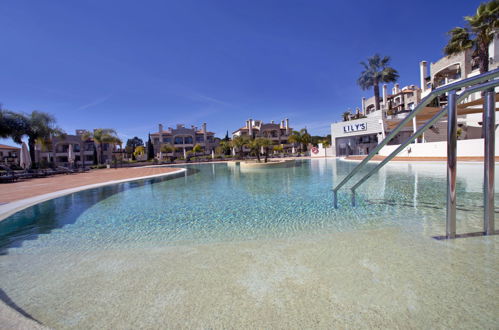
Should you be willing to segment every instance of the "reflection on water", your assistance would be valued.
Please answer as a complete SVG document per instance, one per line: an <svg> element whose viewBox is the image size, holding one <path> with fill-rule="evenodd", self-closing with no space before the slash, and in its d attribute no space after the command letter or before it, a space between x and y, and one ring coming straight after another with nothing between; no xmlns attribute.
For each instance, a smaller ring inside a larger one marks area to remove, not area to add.
<svg viewBox="0 0 499 330"><path fill-rule="evenodd" d="M412 230L420 230L429 235L440 235L445 217L445 166L441 164L418 164L394 163L384 168L358 189L358 207L351 208L348 187L339 192L340 208L336 211L332 206L331 189L334 183L349 173L356 163L333 160L298 161L296 167L261 170L242 174L239 167L222 164L190 165L188 172L169 179L151 179L98 188L66 196L37 205L20 212L0 223L0 247L7 248L19 248L34 249L65 245L96 246L100 247L130 241L159 241L172 243L189 240L209 241L271 237L284 237L297 233L332 232L392 226L410 226ZM477 164L459 164L457 181L459 230L480 230L482 206L481 183L482 170Z"/></svg>

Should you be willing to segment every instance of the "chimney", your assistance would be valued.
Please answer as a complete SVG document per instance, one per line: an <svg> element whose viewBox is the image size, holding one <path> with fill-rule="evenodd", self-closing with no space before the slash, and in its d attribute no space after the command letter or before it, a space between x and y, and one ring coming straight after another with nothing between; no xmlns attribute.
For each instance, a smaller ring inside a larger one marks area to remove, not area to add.
<svg viewBox="0 0 499 330"><path fill-rule="evenodd" d="M205 144L206 147L207 141L207 127L206 123L203 123L202 126L203 136L203 140Z"/></svg>
<svg viewBox="0 0 499 330"><path fill-rule="evenodd" d="M382 104L383 102L383 107L386 108L387 102L387 84L383 84L382 93L383 99Z"/></svg>
<svg viewBox="0 0 499 330"><path fill-rule="evenodd" d="M426 85L427 67L427 62L425 61L421 61L420 64L420 86L423 92L425 91L427 87Z"/></svg>
<svg viewBox="0 0 499 330"><path fill-rule="evenodd" d="M356 114L359 115L360 114L360 110L357 106L356 110Z"/></svg>
<svg viewBox="0 0 499 330"><path fill-rule="evenodd" d="M397 82L397 84L395 84L396 93L399 93L400 91L400 86Z"/></svg>
<svg viewBox="0 0 499 330"><path fill-rule="evenodd" d="M290 134L289 133L289 119L287 118L285 119L285 123L286 133Z"/></svg>
<svg viewBox="0 0 499 330"><path fill-rule="evenodd" d="M157 125L160 127L158 127L159 129L160 134L163 130L163 125L161 124Z"/></svg>
<svg viewBox="0 0 499 330"><path fill-rule="evenodd" d="M246 120L246 123L245 127L249 129L249 120Z"/></svg>
<svg viewBox="0 0 499 330"><path fill-rule="evenodd" d="M275 123L274 120L271 120L271 124L274 124Z"/></svg>
<svg viewBox="0 0 499 330"><path fill-rule="evenodd" d="M362 97L362 111L363 115L366 115L366 98L364 97Z"/></svg>
<svg viewBox="0 0 499 330"><path fill-rule="evenodd" d="M249 121L249 128L248 126L249 131L249 133L248 131L250 137L253 137L253 125L251 117L248 121Z"/></svg>

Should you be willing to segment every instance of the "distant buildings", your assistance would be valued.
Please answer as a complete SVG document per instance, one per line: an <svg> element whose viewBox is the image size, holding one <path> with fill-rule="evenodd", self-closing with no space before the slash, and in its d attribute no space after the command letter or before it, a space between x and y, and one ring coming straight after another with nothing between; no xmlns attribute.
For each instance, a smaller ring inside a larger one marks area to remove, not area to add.
<svg viewBox="0 0 499 330"><path fill-rule="evenodd" d="M262 137L270 139L275 144L288 144L288 138L292 133L292 129L289 125L289 120L287 119L281 121L280 124L277 124L272 121L269 123L264 123L263 121L259 120L248 119L245 124L245 126L240 128L232 133L233 137L240 136L246 136L254 138Z"/></svg>
<svg viewBox="0 0 499 330"><path fill-rule="evenodd" d="M0 144L0 163L8 165L19 164L19 162L20 148L10 146L6 145Z"/></svg>
<svg viewBox="0 0 499 330"><path fill-rule="evenodd" d="M75 135L65 135L61 137L54 137L45 144L36 144L35 156L36 162L44 163L46 164L53 163L57 166L67 166L69 163L69 148L72 144L75 159L74 161L75 165L80 166L83 164L87 166L94 164L95 155L101 164L110 164L113 159L113 151L117 151L117 145L112 143L102 143L102 145L95 142L93 138L85 138L87 130L79 129L75 131ZM102 153L102 160L100 158Z"/></svg>
<svg viewBox="0 0 499 330"><path fill-rule="evenodd" d="M206 154L210 153L219 144L215 138L215 133L207 131L207 124L203 122L201 130L194 126L188 128L181 124L177 124L175 128L169 127L165 130L162 124L159 124L158 128L158 132L150 134L154 149L154 153L158 156L162 145L171 145L178 151L186 152L192 150L195 145L198 144L202 147L204 153Z"/></svg>

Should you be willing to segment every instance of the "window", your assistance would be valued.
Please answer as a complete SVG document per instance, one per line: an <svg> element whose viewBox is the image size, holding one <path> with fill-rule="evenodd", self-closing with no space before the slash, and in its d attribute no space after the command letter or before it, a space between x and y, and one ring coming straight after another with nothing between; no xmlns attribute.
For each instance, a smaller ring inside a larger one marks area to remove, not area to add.
<svg viewBox="0 0 499 330"><path fill-rule="evenodd" d="M153 140L153 144L158 144L159 142L159 138L154 138Z"/></svg>
<svg viewBox="0 0 499 330"><path fill-rule="evenodd" d="M169 137L164 137L163 139L163 143L170 143L171 142L171 138Z"/></svg>
<svg viewBox="0 0 499 330"><path fill-rule="evenodd" d="M193 143L193 139L190 135L189 137L186 137L184 138L185 144L191 144Z"/></svg>
<svg viewBox="0 0 499 330"><path fill-rule="evenodd" d="M181 137L175 137L174 142L176 144L183 144L183 138Z"/></svg>
<svg viewBox="0 0 499 330"><path fill-rule="evenodd" d="M203 142L204 140L204 136L200 135L199 135L197 136L196 137L196 142Z"/></svg>
<svg viewBox="0 0 499 330"><path fill-rule="evenodd" d="M102 150L104 151L108 151L109 147L109 144L108 143L104 143L102 146Z"/></svg>

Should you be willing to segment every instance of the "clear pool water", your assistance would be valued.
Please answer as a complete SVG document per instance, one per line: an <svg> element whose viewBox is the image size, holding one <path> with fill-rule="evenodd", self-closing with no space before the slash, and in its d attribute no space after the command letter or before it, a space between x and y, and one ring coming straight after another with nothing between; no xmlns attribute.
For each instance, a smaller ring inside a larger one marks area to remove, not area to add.
<svg viewBox="0 0 499 330"><path fill-rule="evenodd" d="M56 328L128 328L293 327L372 326L413 327L429 326L492 327L499 325L498 280L499 243L497 236L438 241L431 238L445 233L445 166L441 164L417 164L395 163L388 166L359 189L357 208L350 207L346 188L340 195L340 209L332 208L332 184L345 176L355 163L325 159L299 161L296 167L242 171L238 167L221 164L190 165L186 174L174 178L145 180L85 191L36 205L0 222L0 289L23 311L46 325ZM458 232L463 233L482 231L482 166L460 163L458 167Z"/></svg>

